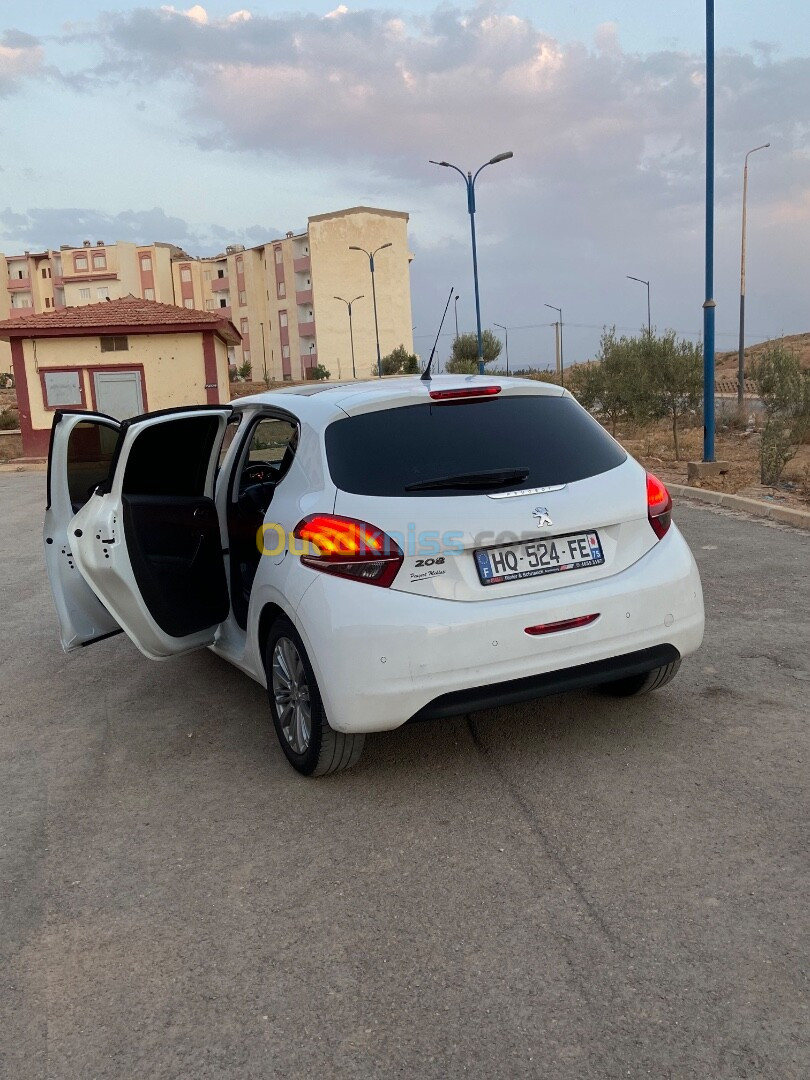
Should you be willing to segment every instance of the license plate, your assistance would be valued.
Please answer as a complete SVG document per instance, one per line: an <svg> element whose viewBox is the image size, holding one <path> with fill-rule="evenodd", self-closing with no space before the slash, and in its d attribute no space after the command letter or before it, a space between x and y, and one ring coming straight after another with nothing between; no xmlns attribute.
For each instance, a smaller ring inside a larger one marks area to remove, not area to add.
<svg viewBox="0 0 810 1080"><path fill-rule="evenodd" d="M490 585L603 564L605 560L598 535L594 530L487 549L475 550L474 555L481 585Z"/></svg>

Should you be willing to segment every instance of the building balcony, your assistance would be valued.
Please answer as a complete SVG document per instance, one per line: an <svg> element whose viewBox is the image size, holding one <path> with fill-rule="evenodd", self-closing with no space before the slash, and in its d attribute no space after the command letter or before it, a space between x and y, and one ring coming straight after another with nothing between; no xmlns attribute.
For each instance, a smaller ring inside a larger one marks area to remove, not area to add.
<svg viewBox="0 0 810 1080"><path fill-rule="evenodd" d="M212 292L216 293L230 290L229 289L229 278L227 275L221 278L213 278L210 283Z"/></svg>
<svg viewBox="0 0 810 1080"><path fill-rule="evenodd" d="M299 337L305 338L306 337L315 337L315 320L311 321L298 323L298 331Z"/></svg>
<svg viewBox="0 0 810 1080"><path fill-rule="evenodd" d="M232 320L232 309L229 305L225 307L217 307L213 309L213 313L224 319Z"/></svg>
<svg viewBox="0 0 810 1080"><path fill-rule="evenodd" d="M310 256L306 255L299 258L294 259L293 265L295 273L304 273L309 272L311 267Z"/></svg>
<svg viewBox="0 0 810 1080"><path fill-rule="evenodd" d="M9 309L8 316L9 319L15 319L33 315L36 313L33 306L27 307L12 307Z"/></svg>
<svg viewBox="0 0 810 1080"><path fill-rule="evenodd" d="M296 290L296 303L299 305L311 305L313 301L313 292L311 288L310 289L300 290Z"/></svg>
<svg viewBox="0 0 810 1080"><path fill-rule="evenodd" d="M7 286L9 292L20 291L30 291L31 287L31 280L29 276L24 278L9 278Z"/></svg>

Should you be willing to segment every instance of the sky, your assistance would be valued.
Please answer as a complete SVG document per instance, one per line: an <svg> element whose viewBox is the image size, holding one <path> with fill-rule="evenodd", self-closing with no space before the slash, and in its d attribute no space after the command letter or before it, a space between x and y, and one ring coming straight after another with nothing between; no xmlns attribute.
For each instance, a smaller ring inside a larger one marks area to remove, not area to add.
<svg viewBox="0 0 810 1080"><path fill-rule="evenodd" d="M510 367L553 363L555 314L545 304L563 307L566 364L594 357L605 325L636 333L646 321L646 290L626 275L649 279L653 324L697 340L701 334L704 273L705 6L703 0L666 4L641 0L517 1L454 4L403 0L386 4L209 0L204 4L125 3L120 0L0 0L0 250L10 253L90 240L173 241L193 254L214 254L233 242L255 244L306 226L307 216L358 204L408 211L416 351L428 355L451 284L459 295L459 329L475 329L470 238L464 186L457 173L427 163L440 158L472 171L497 153L511 149L515 158L484 170L476 186L482 324L508 326ZM745 151L770 141L749 163L746 325L748 341L810 330L810 9L805 0L716 0L717 172L715 290L718 350L737 347L742 174ZM438 355L446 357L454 328L446 324Z"/></svg>

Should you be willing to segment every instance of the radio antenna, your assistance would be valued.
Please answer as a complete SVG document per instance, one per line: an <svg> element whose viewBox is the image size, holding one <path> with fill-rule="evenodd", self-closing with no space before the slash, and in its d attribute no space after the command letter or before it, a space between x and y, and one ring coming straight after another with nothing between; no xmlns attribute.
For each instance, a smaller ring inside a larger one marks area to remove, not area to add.
<svg viewBox="0 0 810 1080"><path fill-rule="evenodd" d="M421 381L431 381L431 374L430 374L432 362L434 357L441 332L449 307L450 302L455 288L451 285L450 293L448 297L442 318L430 356L428 363L424 371L421 376Z"/></svg>

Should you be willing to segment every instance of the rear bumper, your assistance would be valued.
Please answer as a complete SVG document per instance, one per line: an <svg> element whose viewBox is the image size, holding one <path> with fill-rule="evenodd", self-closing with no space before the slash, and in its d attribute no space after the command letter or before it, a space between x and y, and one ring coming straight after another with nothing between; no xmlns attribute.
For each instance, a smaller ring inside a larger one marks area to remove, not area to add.
<svg viewBox="0 0 810 1080"><path fill-rule="evenodd" d="M702 641L704 620L702 592L697 567L685 541L673 525L666 537L632 567L611 577L543 593L466 602L395 592L317 574L297 607L296 622L312 661L331 726L345 732L390 730L412 719L452 714L594 684L652 668L695 652ZM590 625L541 637L527 636L526 627L596 612L600 617ZM625 665L644 665L625 670Z"/></svg>
<svg viewBox="0 0 810 1080"><path fill-rule="evenodd" d="M665 644L635 652L556 671L445 694L431 702L410 718L409 722L439 719L499 706L510 705L559 693L590 688L612 681L648 672L678 660L681 656L674 646Z"/></svg>

